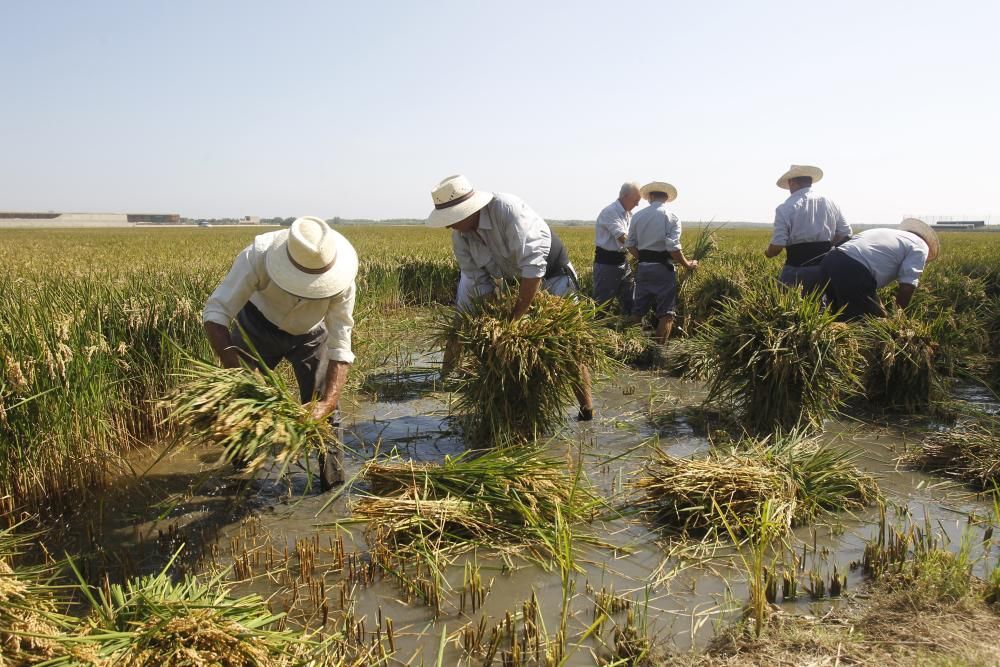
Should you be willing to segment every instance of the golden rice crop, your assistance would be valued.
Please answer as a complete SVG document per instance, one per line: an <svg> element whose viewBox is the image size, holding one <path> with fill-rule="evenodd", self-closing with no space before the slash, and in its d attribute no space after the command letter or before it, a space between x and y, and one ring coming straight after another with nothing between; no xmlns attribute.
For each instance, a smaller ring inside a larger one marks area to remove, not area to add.
<svg viewBox="0 0 1000 667"><path fill-rule="evenodd" d="M243 463L253 472L271 457L275 457L284 470L291 462L304 458L313 450L321 450L326 442L334 437L327 420L313 420L308 407L301 404L279 374L265 368L260 372L244 368L227 369L193 358L189 367L178 372L178 386L164 401L169 413L168 420L185 438L221 447L220 461Z"/></svg>

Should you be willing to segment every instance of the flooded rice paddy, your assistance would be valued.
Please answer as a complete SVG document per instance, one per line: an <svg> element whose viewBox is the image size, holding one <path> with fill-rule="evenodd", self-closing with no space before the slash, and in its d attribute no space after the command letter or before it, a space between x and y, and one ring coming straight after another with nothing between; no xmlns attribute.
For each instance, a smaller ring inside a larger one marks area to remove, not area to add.
<svg viewBox="0 0 1000 667"><path fill-rule="evenodd" d="M237 593L256 592L268 599L273 610L288 613L289 622L315 628L348 625L359 644L392 641L399 662L434 662L443 634L449 639L443 664L457 664L465 655L459 645L486 642L488 629L509 616L538 614L537 624L550 635L558 626L564 590L560 572L515 559L512 567L486 551L474 555L445 573L449 585L436 611L402 585L413 573L385 574L370 562L362 524L351 522L351 498L366 491L361 483L327 495L308 487L307 472L299 469L282 479L241 480L229 466L215 466L216 452L183 448L163 456L149 450L132 461L134 473L84 523L47 537L46 550L73 552L86 575L109 571L119 576L158 570L179 550L182 569L197 573L229 568ZM593 664L596 656L605 655L615 624L643 625L653 640L676 650L703 645L721 625L738 619L746 596L745 569L733 547L684 542L665 534L639 516L611 513L586 529L606 546L580 546L575 560L581 571L572 582L568 664ZM678 457L696 455L709 447L703 418L694 418L705 393L701 385L636 370L599 385L595 393L596 421L578 425L567 412L567 427L545 445L569 463L581 460L590 481L614 508L622 507L650 448L658 445ZM341 423L348 477L353 478L367 459L393 452L416 461L436 462L464 451L461 433L451 420L451 396L438 388L433 358L404 359L400 369L370 376L362 394L376 398L344 406ZM918 440L927 424L881 426L844 419L828 424L823 437L859 452L858 466L876 475L887 500L887 520L891 525L907 512L912 522L940 531L956 550L962 539L981 540L977 517L987 517L991 506L961 485L897 465L897 458ZM860 591L864 583L860 567L866 542L878 533L881 511L876 506L857 516L839 515L796 530L788 545L787 566L798 582L797 599L781 603L784 610L820 615L839 602L834 583L846 576L846 594ZM995 411L990 395L962 386L957 397ZM610 618L595 629L595 600L610 612Z"/></svg>

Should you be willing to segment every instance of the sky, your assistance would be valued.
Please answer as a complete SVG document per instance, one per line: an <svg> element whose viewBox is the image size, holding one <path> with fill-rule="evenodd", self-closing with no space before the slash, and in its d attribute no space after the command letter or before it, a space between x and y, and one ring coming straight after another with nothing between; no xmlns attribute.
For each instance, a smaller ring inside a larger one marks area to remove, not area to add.
<svg viewBox="0 0 1000 667"><path fill-rule="evenodd" d="M520 2L282 2L187 0L62 1L4 0L0 5L0 211L175 212L188 217L315 215L381 219L426 217L433 185L450 174L463 173L480 189L518 194L549 219L594 219L626 180L673 182L680 194L672 209L684 220L769 221L786 194L774 182L792 163L818 165L827 174L815 188L833 199L852 223L895 223L906 215L980 216L1000 222L1000 1L802 2Z"/></svg>

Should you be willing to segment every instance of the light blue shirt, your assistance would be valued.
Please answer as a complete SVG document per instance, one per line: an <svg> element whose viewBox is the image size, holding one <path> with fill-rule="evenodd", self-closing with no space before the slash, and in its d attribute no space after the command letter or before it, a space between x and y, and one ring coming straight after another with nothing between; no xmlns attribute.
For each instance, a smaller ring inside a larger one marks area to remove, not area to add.
<svg viewBox="0 0 1000 667"><path fill-rule="evenodd" d="M632 216L626 246L640 250L665 251L674 251L681 250L681 224L678 217L667 210L665 202L656 202L642 209Z"/></svg>
<svg viewBox="0 0 1000 667"><path fill-rule="evenodd" d="M861 232L839 246L843 252L866 267L875 279L877 287L881 288L897 280L901 284L909 284L917 287L929 254L929 249L925 241L919 236L910 232L887 228L877 228Z"/></svg>
<svg viewBox="0 0 1000 667"><path fill-rule="evenodd" d="M606 250L618 252L623 250L622 244L618 241L619 237L628 235L631 215L617 199L601 211L597 219L595 227L595 245Z"/></svg>
<svg viewBox="0 0 1000 667"><path fill-rule="evenodd" d="M834 202L816 193L809 186L795 191L775 210L774 231L770 244L785 247L796 244L825 241L831 241L836 237L849 237L853 231Z"/></svg>

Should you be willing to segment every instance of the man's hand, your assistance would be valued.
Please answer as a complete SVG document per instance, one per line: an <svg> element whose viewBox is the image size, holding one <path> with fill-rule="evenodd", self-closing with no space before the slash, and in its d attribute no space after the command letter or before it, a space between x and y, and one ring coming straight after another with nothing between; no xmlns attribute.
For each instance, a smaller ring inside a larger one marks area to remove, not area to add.
<svg viewBox="0 0 1000 667"><path fill-rule="evenodd" d="M769 258L772 258L780 254L786 247L773 244L769 244L768 248L764 250L764 255Z"/></svg>
<svg viewBox="0 0 1000 667"><path fill-rule="evenodd" d="M687 270L692 270L696 269L699 263L698 260L689 260L686 267Z"/></svg>
<svg viewBox="0 0 1000 667"><path fill-rule="evenodd" d="M511 315L511 319L515 320L524 316L528 311L534 297L537 293L542 282L542 278L526 278L522 277L520 280L518 298Z"/></svg>
<svg viewBox="0 0 1000 667"><path fill-rule="evenodd" d="M916 289L914 285L900 283L897 288L895 296L896 305L901 309L906 308L910 302Z"/></svg>

